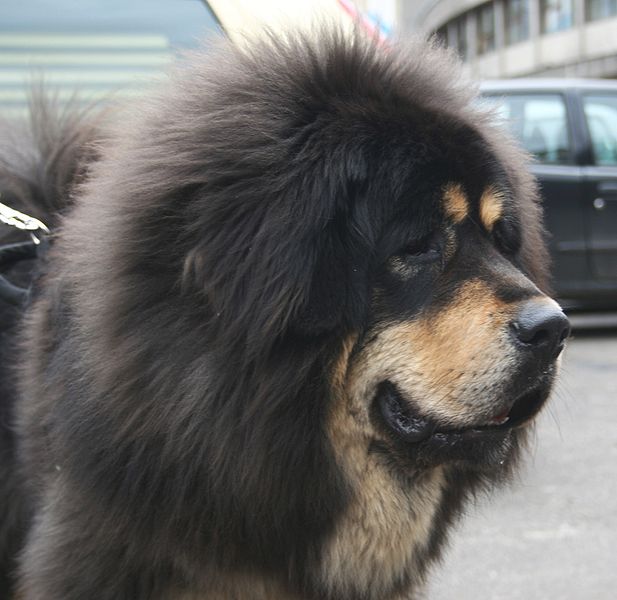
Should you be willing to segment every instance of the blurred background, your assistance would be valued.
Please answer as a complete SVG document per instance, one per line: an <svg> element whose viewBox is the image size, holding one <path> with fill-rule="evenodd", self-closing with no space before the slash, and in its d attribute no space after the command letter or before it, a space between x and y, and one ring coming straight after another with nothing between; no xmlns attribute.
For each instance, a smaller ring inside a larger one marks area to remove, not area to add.
<svg viewBox="0 0 617 600"><path fill-rule="evenodd" d="M475 0L449 0L439 1L421 0L414 2L402 2L400 11L401 27L409 31L421 29L433 31L449 45L456 48L474 76L482 78L532 76L557 77L613 77L617 75L617 0L495 0L488 2Z"/></svg>
<svg viewBox="0 0 617 600"><path fill-rule="evenodd" d="M573 320L574 334L564 357L562 381L548 410L540 419L531 460L514 486L485 502L482 498L453 538L451 549L427 590L427 599L522 600L608 600L617 597L617 266L617 81L617 0L263 0L0 0L0 119L22 119L27 113L29 87L41 81L60 105L67 101L122 105L165 77L165 69L183 50L192 49L216 35L224 35L241 45L266 24L276 32L290 25L331 19L350 27L355 23L384 42L417 34L432 35L459 55L472 84L480 87L483 102L494 108L496 122L510 130L535 159L532 169L541 186L553 266L553 288Z"/></svg>

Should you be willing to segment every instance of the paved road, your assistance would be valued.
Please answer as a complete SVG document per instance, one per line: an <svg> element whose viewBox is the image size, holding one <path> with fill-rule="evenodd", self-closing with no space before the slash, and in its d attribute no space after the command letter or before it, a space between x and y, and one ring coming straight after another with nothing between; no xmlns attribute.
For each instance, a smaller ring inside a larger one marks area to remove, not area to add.
<svg viewBox="0 0 617 600"><path fill-rule="evenodd" d="M453 537L453 542L442 566L435 569L426 597L432 600L617 600L617 315L607 315L600 318L575 317L574 324L586 329L576 329L564 357L561 382L548 408L539 420L536 445L518 482L486 501L480 501Z"/></svg>

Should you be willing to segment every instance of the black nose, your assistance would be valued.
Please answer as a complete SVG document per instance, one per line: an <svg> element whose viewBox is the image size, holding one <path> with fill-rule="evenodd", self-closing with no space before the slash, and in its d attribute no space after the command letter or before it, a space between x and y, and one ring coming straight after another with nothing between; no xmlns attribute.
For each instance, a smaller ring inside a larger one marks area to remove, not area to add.
<svg viewBox="0 0 617 600"><path fill-rule="evenodd" d="M570 333L570 327L569 320L556 304L544 301L530 300L521 307L511 326L516 340L532 350L552 358L556 358L563 348L566 339Z"/></svg>

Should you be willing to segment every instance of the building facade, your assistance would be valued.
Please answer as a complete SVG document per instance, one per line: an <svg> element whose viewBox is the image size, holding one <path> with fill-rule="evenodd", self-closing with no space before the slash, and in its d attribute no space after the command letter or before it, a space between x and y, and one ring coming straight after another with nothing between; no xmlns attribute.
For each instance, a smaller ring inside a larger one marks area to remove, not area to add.
<svg viewBox="0 0 617 600"><path fill-rule="evenodd" d="M437 34L447 45L457 49L472 76L478 78L516 77L525 76L617 77L617 0L402 0L399 5L398 22L400 32L420 31Z"/></svg>

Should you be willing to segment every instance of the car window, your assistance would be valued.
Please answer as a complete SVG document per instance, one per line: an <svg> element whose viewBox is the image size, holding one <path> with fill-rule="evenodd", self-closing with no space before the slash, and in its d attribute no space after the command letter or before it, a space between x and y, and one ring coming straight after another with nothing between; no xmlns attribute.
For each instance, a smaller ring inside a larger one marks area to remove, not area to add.
<svg viewBox="0 0 617 600"><path fill-rule="evenodd" d="M28 99L28 89L32 82L42 81L47 89L52 89L60 102L71 98L77 89L83 102L104 99L113 91L116 98L143 92L145 84L159 77L178 49L193 48L204 38L220 29L206 2L198 0L26 0L0 1L0 117L10 117L25 113Z"/></svg>
<svg viewBox="0 0 617 600"><path fill-rule="evenodd" d="M584 111L591 139L594 157L596 165L617 165L617 95L585 95L583 99Z"/></svg>
<svg viewBox="0 0 617 600"><path fill-rule="evenodd" d="M566 108L563 97L559 94L539 94L488 95L484 97L496 104L497 115L520 141L526 150L532 153L541 164L570 164L572 160Z"/></svg>

